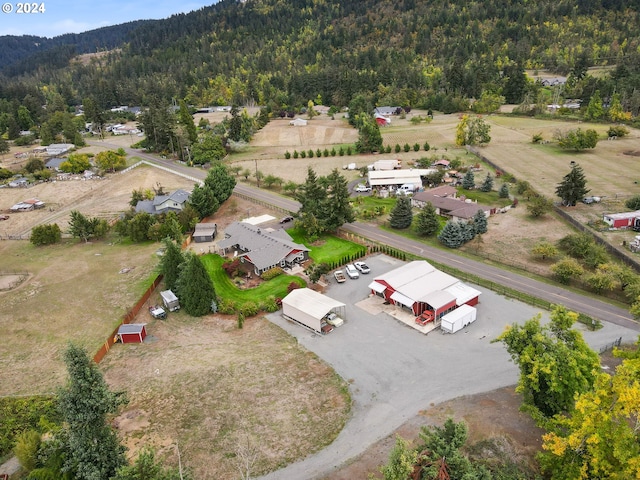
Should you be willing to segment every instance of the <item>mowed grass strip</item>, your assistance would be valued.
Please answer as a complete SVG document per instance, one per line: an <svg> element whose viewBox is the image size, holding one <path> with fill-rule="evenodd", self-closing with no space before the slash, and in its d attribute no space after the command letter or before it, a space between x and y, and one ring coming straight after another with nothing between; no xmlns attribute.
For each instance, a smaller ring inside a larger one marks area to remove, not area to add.
<svg viewBox="0 0 640 480"><path fill-rule="evenodd" d="M243 303L251 301L258 302L273 297L284 297L287 293L287 288L290 283L294 282L304 287L306 282L300 277L289 275L281 275L261 284L257 287L250 289L243 290L238 288L231 280L222 268L222 266L226 259L216 254L207 254L201 257L205 267L213 281L217 297L227 300L231 300L239 303Z"/></svg>
<svg viewBox="0 0 640 480"><path fill-rule="evenodd" d="M303 244L310 248L309 257L317 263L329 263L339 261L343 258L361 254L365 248L362 245L330 235L324 235L310 245L302 230L297 228L287 230L287 233L292 237L294 242Z"/></svg>

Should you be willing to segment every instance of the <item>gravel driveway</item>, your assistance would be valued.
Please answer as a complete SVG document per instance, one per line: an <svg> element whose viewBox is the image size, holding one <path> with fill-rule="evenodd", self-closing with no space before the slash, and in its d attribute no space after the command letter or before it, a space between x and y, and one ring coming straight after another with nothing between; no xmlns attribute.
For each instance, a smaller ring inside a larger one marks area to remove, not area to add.
<svg viewBox="0 0 640 480"><path fill-rule="evenodd" d="M315 335L298 325L283 319L279 313L268 316L269 320L283 328L298 339L299 343L330 364L350 385L353 402L352 415L343 430L332 444L317 453L261 478L282 480L317 479L328 477L342 465L361 453L371 444L391 433L405 421L431 405L463 395L479 393L515 384L518 376L518 370L501 344L490 344L491 340L500 334L506 325L515 322L521 323L540 313L547 320L549 315L525 304L502 297L491 291L476 286L481 292L477 321L454 335L442 334L438 329L425 336L384 313L372 314L354 305L369 295L368 285L374 277L401 265L401 261L382 255L376 255L366 259L372 273L341 284L332 283L327 290L326 295L346 303L346 323L326 336ZM635 341L638 332L606 322L605 327L597 332L590 332L578 325L592 348L597 349L622 336L625 343Z"/></svg>

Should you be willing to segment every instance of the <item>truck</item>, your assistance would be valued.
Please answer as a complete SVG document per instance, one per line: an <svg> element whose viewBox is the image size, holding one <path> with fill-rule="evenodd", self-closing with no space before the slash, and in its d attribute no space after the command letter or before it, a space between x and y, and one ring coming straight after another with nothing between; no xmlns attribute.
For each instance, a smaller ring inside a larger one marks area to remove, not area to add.
<svg viewBox="0 0 640 480"><path fill-rule="evenodd" d="M180 305L177 296L170 290L160 291L160 294L165 308L172 312L176 311L180 309Z"/></svg>
<svg viewBox="0 0 640 480"><path fill-rule="evenodd" d="M165 319L167 315L166 316L166 311L161 307L158 305L151 305L153 306L149 306L149 312L153 318L160 319Z"/></svg>
<svg viewBox="0 0 640 480"><path fill-rule="evenodd" d="M434 315L433 311L429 310L425 310L420 316L416 317L415 322L416 324L421 326L425 326L429 323L434 321Z"/></svg>
<svg viewBox="0 0 640 480"><path fill-rule="evenodd" d="M347 274L351 279L355 279L359 278L359 273L355 266L352 264L347 264L345 268Z"/></svg>
<svg viewBox="0 0 640 480"><path fill-rule="evenodd" d="M334 272L334 276L335 278L338 283L342 283L346 281L346 277L343 271L341 270L337 270Z"/></svg>
<svg viewBox="0 0 640 480"><path fill-rule="evenodd" d="M464 304L442 317L440 326L443 332L448 333L455 333L470 324L476 320L477 311L475 307Z"/></svg>

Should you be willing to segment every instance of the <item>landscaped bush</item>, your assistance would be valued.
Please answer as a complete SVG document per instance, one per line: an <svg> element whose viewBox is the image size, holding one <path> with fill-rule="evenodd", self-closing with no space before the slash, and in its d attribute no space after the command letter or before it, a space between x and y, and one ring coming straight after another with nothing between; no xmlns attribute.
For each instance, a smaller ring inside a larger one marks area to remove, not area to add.
<svg viewBox="0 0 640 480"><path fill-rule="evenodd" d="M232 314L236 313L236 302L232 300L228 299L220 299L218 303L218 312L222 314Z"/></svg>
<svg viewBox="0 0 640 480"><path fill-rule="evenodd" d="M222 265L223 270L225 271L230 278L232 278L238 275L239 274L240 260L237 258L234 259L229 261L224 262Z"/></svg>
<svg viewBox="0 0 640 480"><path fill-rule="evenodd" d="M289 293L294 290L297 289L301 288L301 287L298 283L294 282L292 282L288 285L287 290Z"/></svg>
<svg viewBox="0 0 640 480"><path fill-rule="evenodd" d="M260 309L270 313L275 312L280 309L280 307L274 296L269 298L264 300L260 306Z"/></svg>
<svg viewBox="0 0 640 480"><path fill-rule="evenodd" d="M239 314L242 314L245 318L255 316L260 310L259 311L259 306L254 302L248 302L240 306L239 310Z"/></svg>
<svg viewBox="0 0 640 480"><path fill-rule="evenodd" d="M284 273L283 269L279 267L275 267L266 271L261 274L261 278L266 281L274 278Z"/></svg>

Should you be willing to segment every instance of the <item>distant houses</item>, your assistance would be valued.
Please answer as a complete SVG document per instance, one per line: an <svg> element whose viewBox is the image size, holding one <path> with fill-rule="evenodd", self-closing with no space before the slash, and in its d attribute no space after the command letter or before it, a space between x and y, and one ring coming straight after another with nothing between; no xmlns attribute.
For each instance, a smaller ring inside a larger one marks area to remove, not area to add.
<svg viewBox="0 0 640 480"><path fill-rule="evenodd" d="M478 211L481 211L488 217L496 212L495 208L479 204L456 196L457 190L453 187L447 185L416 193L411 199L412 205L419 208L423 208L427 203L431 203L435 209L437 214L448 217L454 220L459 221L467 222L472 219L476 215Z"/></svg>
<svg viewBox="0 0 640 480"><path fill-rule="evenodd" d="M181 189L179 189L167 195L156 195L153 200L142 200L137 203L135 209L136 213L145 212L154 215L165 213L172 211L177 213L183 210L183 209L190 197L190 193Z"/></svg>

